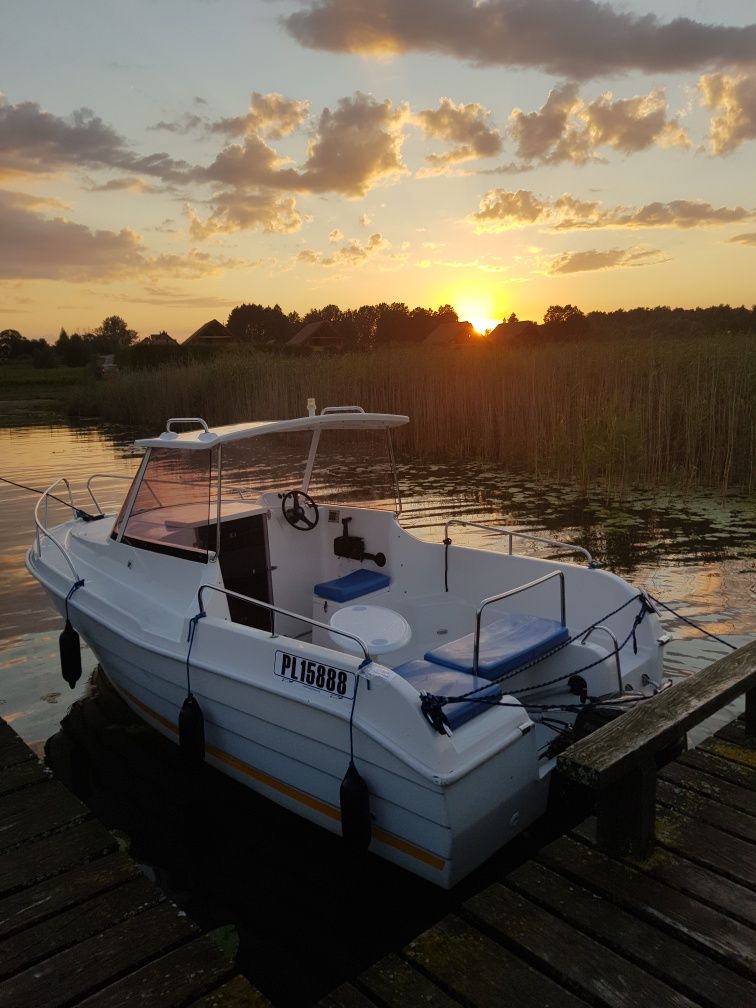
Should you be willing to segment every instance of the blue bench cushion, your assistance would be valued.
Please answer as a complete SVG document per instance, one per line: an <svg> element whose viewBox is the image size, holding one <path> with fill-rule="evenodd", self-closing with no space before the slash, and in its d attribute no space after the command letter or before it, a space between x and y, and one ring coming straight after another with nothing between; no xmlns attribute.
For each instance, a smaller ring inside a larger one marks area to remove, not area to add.
<svg viewBox="0 0 756 1008"><path fill-rule="evenodd" d="M421 659L406 662L395 668L395 672L413 685L420 692L444 696L457 696L468 692L476 687L476 679L468 674L455 671ZM443 711L452 729L456 728L489 709L491 704L468 701L444 705ZM485 700L499 700L503 693L498 685L490 684L475 695Z"/></svg>
<svg viewBox="0 0 756 1008"><path fill-rule="evenodd" d="M318 597L337 602L346 602L389 586L391 582L390 577L377 571L359 569L349 574L333 580L315 584L314 591Z"/></svg>
<svg viewBox="0 0 756 1008"><path fill-rule="evenodd" d="M513 614L500 617L480 630L480 640L478 674L487 679L494 679L539 657L568 639L568 630L557 621L521 614ZM426 653L424 657L427 661L462 672L473 673L474 632L456 640L450 641Z"/></svg>

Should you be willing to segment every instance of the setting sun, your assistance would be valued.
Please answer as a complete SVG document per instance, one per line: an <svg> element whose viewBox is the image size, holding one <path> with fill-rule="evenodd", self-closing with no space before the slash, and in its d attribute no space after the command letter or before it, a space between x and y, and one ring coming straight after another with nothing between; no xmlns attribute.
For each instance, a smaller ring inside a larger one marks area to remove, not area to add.
<svg viewBox="0 0 756 1008"><path fill-rule="evenodd" d="M457 311L460 321L469 321L478 333L482 335L494 328L502 319L493 317L495 311L492 299L484 295L472 296L467 295L460 298L456 298L452 303Z"/></svg>

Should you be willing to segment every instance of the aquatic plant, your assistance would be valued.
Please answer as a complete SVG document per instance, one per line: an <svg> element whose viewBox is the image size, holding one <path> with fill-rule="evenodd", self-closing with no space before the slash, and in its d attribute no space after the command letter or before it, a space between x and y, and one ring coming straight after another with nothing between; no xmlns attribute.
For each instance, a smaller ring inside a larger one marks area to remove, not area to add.
<svg viewBox="0 0 756 1008"><path fill-rule="evenodd" d="M549 344L533 347L388 348L372 352L299 356L249 349L221 353L212 361L123 373L94 389L96 410L106 420L131 424L153 434L170 415L203 416L212 424L303 415L307 396L315 396L319 407L354 402L372 410L409 414L413 422L396 433L401 452L421 458L472 459L505 464L509 469L588 482L599 479L615 489L631 483L701 485L753 489L756 437L756 344L750 335L725 334L720 338L661 340L649 337L621 345L615 341Z"/></svg>

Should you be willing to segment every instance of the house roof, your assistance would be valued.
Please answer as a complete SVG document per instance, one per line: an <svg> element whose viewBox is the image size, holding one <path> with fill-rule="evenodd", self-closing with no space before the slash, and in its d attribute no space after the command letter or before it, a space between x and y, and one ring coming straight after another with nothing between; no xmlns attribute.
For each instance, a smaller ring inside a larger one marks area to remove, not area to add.
<svg viewBox="0 0 756 1008"><path fill-rule="evenodd" d="M216 319L212 319L198 329L187 338L186 344L197 343L208 341L212 341L231 340L233 337L226 327Z"/></svg>
<svg viewBox="0 0 756 1008"><path fill-rule="evenodd" d="M442 323L438 326L425 338L424 343L435 345L449 345L462 342L466 342L474 333L474 329L471 322L463 321Z"/></svg>
<svg viewBox="0 0 756 1008"><path fill-rule="evenodd" d="M287 342L287 346L301 346L308 342L311 338L317 334L321 336L327 336L338 339L338 335L333 329L330 323L325 320L320 320L309 323L304 326L292 337Z"/></svg>

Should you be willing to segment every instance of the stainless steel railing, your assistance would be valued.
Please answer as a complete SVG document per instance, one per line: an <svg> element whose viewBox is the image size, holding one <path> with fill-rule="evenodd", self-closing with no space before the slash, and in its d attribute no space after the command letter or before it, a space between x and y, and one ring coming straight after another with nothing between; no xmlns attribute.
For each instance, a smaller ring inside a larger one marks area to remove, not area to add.
<svg viewBox="0 0 756 1008"><path fill-rule="evenodd" d="M448 540L448 530L451 525L456 525L470 527L500 535L509 536L509 554L513 555L513 539L517 538L552 546L564 550L578 553L585 557L590 567L596 567L597 563L588 550L580 546L509 529L481 524L457 518L451 518L444 525L444 539Z"/></svg>
<svg viewBox="0 0 756 1008"><path fill-rule="evenodd" d="M96 479L125 480L132 482L134 477L130 475L122 474L94 473L88 479L86 485L86 490L90 497L99 514L104 514L100 504L92 488L92 481Z"/></svg>
<svg viewBox="0 0 756 1008"><path fill-rule="evenodd" d="M594 631L599 630L604 632L609 635L613 642L614 646L613 651L615 658L617 679L618 681L618 692L623 695L623 686L620 655L618 639L612 630L604 624L597 624L589 629L581 639L581 644L585 644L588 640Z"/></svg>
<svg viewBox="0 0 756 1008"><path fill-rule="evenodd" d="M219 586L208 584L202 584L198 590L198 601L201 614L205 617L206 613L203 602L203 593L207 590L215 591L226 596L250 603L276 613L290 617L310 625L350 639L357 643L361 649L365 660L373 662L373 659L366 644L360 637L332 626L283 608L237 592ZM275 631L275 625L273 620L270 633L273 638L279 636Z"/></svg>
<svg viewBox="0 0 756 1008"><path fill-rule="evenodd" d="M50 540L60 552L71 571L75 581L80 581L79 576L65 548L47 527L48 523L48 511L49 497L59 484L65 484L71 508L76 511L69 482L65 477L60 477L43 492L34 508L36 555L41 557L42 537ZM44 509L44 516L39 515Z"/></svg>

